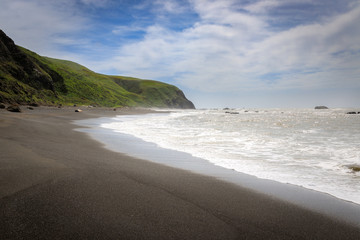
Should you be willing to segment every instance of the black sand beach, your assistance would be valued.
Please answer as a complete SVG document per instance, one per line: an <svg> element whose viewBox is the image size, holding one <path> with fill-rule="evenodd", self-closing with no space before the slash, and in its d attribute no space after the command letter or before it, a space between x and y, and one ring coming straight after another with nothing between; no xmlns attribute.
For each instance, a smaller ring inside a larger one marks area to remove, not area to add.
<svg viewBox="0 0 360 240"><path fill-rule="evenodd" d="M37 108L21 113L13 113L0 109L0 239L360 239L360 229L350 225L302 208L211 177L203 176L134 158L107 150L100 144L83 133L72 130L76 127L71 122L75 120L120 114L140 113L135 110L114 111L104 109L86 110L75 114L74 109Z"/></svg>

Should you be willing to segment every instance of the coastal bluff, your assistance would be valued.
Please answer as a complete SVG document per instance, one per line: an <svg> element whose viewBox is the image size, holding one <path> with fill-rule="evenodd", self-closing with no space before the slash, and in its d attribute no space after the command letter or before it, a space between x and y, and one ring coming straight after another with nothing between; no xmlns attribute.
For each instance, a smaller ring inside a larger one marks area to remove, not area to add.
<svg viewBox="0 0 360 240"><path fill-rule="evenodd" d="M27 49L16 45L13 40L0 29L0 103L15 104L33 104L57 106L74 105L86 105L106 107L146 107L169 108L194 109L194 104L186 98L183 92L175 86L157 81L140 79L131 77L117 76L113 76L96 73L85 67L74 62L46 57L41 56Z"/></svg>

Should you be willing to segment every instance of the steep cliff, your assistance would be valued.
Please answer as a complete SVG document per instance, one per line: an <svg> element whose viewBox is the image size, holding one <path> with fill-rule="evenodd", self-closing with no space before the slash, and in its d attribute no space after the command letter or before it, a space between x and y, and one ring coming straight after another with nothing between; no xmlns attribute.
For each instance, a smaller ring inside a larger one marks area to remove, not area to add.
<svg viewBox="0 0 360 240"><path fill-rule="evenodd" d="M135 78L118 76L110 76L96 73L76 63L68 61L39 56L35 53L16 45L4 32L0 30L0 102L26 104L33 103L51 105L67 105L78 104L104 106L114 107L131 106L173 108L194 108L193 103L187 99L182 91L175 86L156 81L139 79Z"/></svg>

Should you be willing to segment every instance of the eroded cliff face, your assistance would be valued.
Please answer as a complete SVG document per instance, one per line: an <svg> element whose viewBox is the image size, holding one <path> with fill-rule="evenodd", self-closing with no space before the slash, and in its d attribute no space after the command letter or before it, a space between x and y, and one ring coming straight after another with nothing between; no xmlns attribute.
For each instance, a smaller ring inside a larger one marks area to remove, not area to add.
<svg viewBox="0 0 360 240"><path fill-rule="evenodd" d="M127 79L115 78L114 81L123 88L132 93L141 95L145 99L147 104L156 107L163 107L185 109L195 109L194 105L191 101L187 99L185 95L181 90L176 87L172 85L161 83L161 85L155 81L147 80Z"/></svg>
<svg viewBox="0 0 360 240"><path fill-rule="evenodd" d="M0 68L3 73L9 75L15 79L20 81L36 89L45 89L50 90L55 93L57 91L61 91L66 92L66 88L64 84L64 79L60 75L53 71L45 65L37 61L29 56L20 49L4 32L0 30L0 62L1 60ZM58 88L54 87L58 84Z"/></svg>
<svg viewBox="0 0 360 240"><path fill-rule="evenodd" d="M35 53L16 45L13 40L0 29L0 102L27 104L32 103L52 105L61 104L93 104L99 106L132 106L155 107L180 108L195 108L192 102L187 99L182 91L175 86L155 81L117 76L109 76L96 73L78 64L68 61L48 58L39 56Z"/></svg>
<svg viewBox="0 0 360 240"><path fill-rule="evenodd" d="M170 102L168 103L169 107L175 108L186 109L195 109L195 107L193 103L185 97L184 93L179 89L177 89L176 93Z"/></svg>

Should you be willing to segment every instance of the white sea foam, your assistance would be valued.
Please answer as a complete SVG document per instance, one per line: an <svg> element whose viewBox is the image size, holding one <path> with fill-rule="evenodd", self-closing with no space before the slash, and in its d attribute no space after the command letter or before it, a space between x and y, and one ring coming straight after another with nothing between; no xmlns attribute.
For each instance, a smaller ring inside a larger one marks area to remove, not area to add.
<svg viewBox="0 0 360 240"><path fill-rule="evenodd" d="M230 114L223 110L187 110L179 111L168 114L152 114L144 116L119 116L113 119L113 123L106 123L101 126L118 132L130 134L149 142L153 142L161 147L186 152L209 161L220 166L259 177L302 186L319 191L328 193L342 199L348 200L360 204L360 174L349 169L348 165L360 165L360 115L346 115L344 110L285 110L274 109L253 111L235 110L240 114Z"/></svg>

